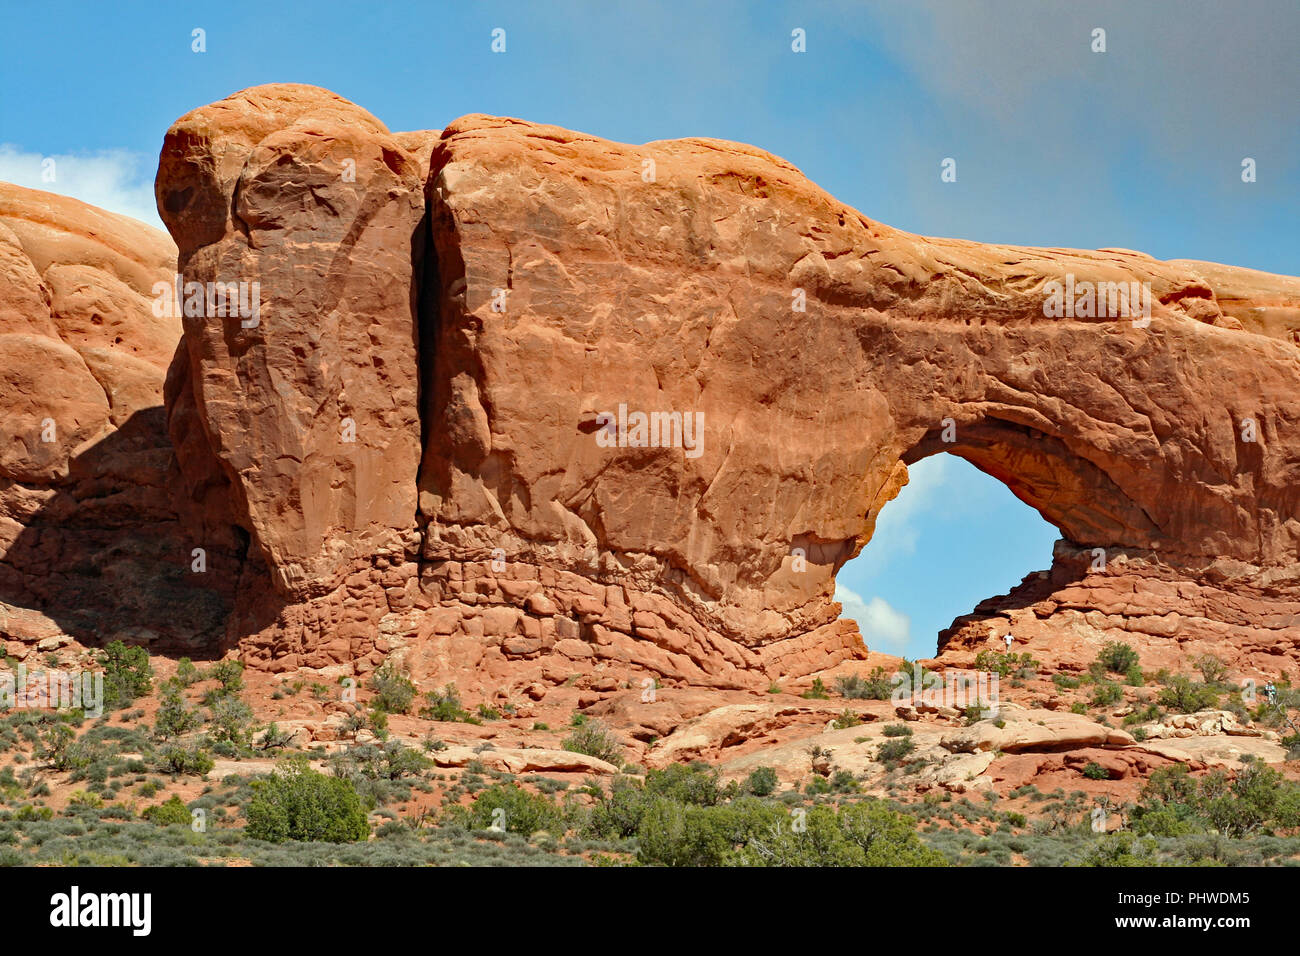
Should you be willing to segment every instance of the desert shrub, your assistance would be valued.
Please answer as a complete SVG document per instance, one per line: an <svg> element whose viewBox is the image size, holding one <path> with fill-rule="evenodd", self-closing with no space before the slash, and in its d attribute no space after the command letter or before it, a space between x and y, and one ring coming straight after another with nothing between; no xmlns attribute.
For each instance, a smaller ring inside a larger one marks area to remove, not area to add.
<svg viewBox="0 0 1300 956"><path fill-rule="evenodd" d="M806 699L829 699L829 694L821 677L815 677L811 686L808 690L804 691L800 696Z"/></svg>
<svg viewBox="0 0 1300 956"><path fill-rule="evenodd" d="M1091 701L1093 707L1103 707L1115 704L1123 699L1123 690L1117 683L1107 680L1095 685Z"/></svg>
<svg viewBox="0 0 1300 956"><path fill-rule="evenodd" d="M183 687L188 687L202 679L202 675L189 657L183 657L178 660L175 678Z"/></svg>
<svg viewBox="0 0 1300 956"><path fill-rule="evenodd" d="M417 776L434 763L415 749L407 746L396 740L389 740L378 746L368 744L352 747L345 751L332 755L330 759L331 770L336 776L347 777L357 774L373 779L398 780L408 776Z"/></svg>
<svg viewBox="0 0 1300 956"><path fill-rule="evenodd" d="M458 691L454 683L446 685L441 691L432 691L425 694L428 705L420 710L419 715L427 719L445 722L466 722L470 717L469 713L463 708Z"/></svg>
<svg viewBox="0 0 1300 956"><path fill-rule="evenodd" d="M944 865L944 856L924 846L915 830L915 819L891 810L878 800L866 800L844 806L837 812L823 805L804 810L800 827L792 828L788 813L777 806L746 798L722 807L688 807L661 800L650 806L639 841L638 858L642 863L675 866L745 865L750 866L911 866Z"/></svg>
<svg viewBox="0 0 1300 956"><path fill-rule="evenodd" d="M703 806L716 805L722 797L718 782L717 771L702 762L693 762L689 764L673 764L661 770L651 770L646 774L645 788L651 795L663 797L682 803Z"/></svg>
<svg viewBox="0 0 1300 956"><path fill-rule="evenodd" d="M475 830L497 828L527 836L543 830L556 835L564 833L563 815L559 807L547 796L532 793L512 782L492 785L479 793L471 807L452 806L448 811L444 822Z"/></svg>
<svg viewBox="0 0 1300 956"><path fill-rule="evenodd" d="M563 749L577 753L581 753L613 764L617 766L621 763L621 746L616 737L602 721L589 721L574 729L573 733L562 742Z"/></svg>
<svg viewBox="0 0 1300 956"><path fill-rule="evenodd" d="M242 677L244 666L241 662L233 660L221 660L212 665L206 672L206 678L218 681L220 692L224 694L236 694L241 692L244 688Z"/></svg>
<svg viewBox="0 0 1300 956"><path fill-rule="evenodd" d="M160 771L176 775L205 775L214 767L214 760L205 750L197 746L183 746L174 744L163 748L157 756L157 766Z"/></svg>
<svg viewBox="0 0 1300 956"><path fill-rule="evenodd" d="M833 773L828 782L831 792L838 793L856 793L860 788L857 780L849 770L839 769Z"/></svg>
<svg viewBox="0 0 1300 956"><path fill-rule="evenodd" d="M1142 792L1141 801L1132 812L1132 825L1136 832L1158 836L1179 836L1212 830L1231 840L1277 830L1291 831L1300 826L1300 785L1287 780L1277 771L1257 761L1248 763L1233 779L1222 771L1211 772L1199 781L1190 776L1185 765L1175 765L1154 771Z"/></svg>
<svg viewBox="0 0 1300 956"><path fill-rule="evenodd" d="M601 793L599 801L592 807L583 828L588 834L599 837L620 839L634 836L640 827L643 813L653 797L647 793L642 782L632 777L619 775L612 780L608 794Z"/></svg>
<svg viewBox="0 0 1300 956"><path fill-rule="evenodd" d="M1053 674L1051 679L1053 683L1060 690L1075 689L1079 687L1081 682L1079 678L1071 676L1059 672Z"/></svg>
<svg viewBox="0 0 1300 956"><path fill-rule="evenodd" d="M836 680L836 691L843 697L853 699L886 700L890 699L892 687L891 681L884 668L877 665L865 679L859 675L840 676Z"/></svg>
<svg viewBox="0 0 1300 956"><path fill-rule="evenodd" d="M1104 767L1094 761L1091 761L1082 768L1082 774L1089 779L1098 780L1107 780L1110 776L1109 771Z"/></svg>
<svg viewBox="0 0 1300 956"><path fill-rule="evenodd" d="M1136 651L1127 643L1116 641L1109 641L1103 647L1097 656L1097 662L1108 672L1119 674L1126 674L1139 663L1139 657Z"/></svg>
<svg viewBox="0 0 1300 956"><path fill-rule="evenodd" d="M146 808L141 813L142 818L158 826L165 826L179 824L190 824L193 818L191 812L178 795L172 795L168 800L160 804Z"/></svg>
<svg viewBox="0 0 1300 956"><path fill-rule="evenodd" d="M1027 651L1020 654L1003 652L987 648L980 651L976 656L974 663L975 670L995 673L1002 677L1006 677L1012 674L1031 670L1037 667L1038 663Z"/></svg>
<svg viewBox="0 0 1300 956"><path fill-rule="evenodd" d="M182 691L182 684L177 681L165 681L162 686L159 709L155 721L153 733L158 740L167 741L184 735L201 724L201 716L196 709L190 709L186 705Z"/></svg>
<svg viewBox="0 0 1300 956"><path fill-rule="evenodd" d="M831 722L832 728L836 730L845 729L861 725L863 722L860 716L851 710L846 708L835 718Z"/></svg>
<svg viewBox="0 0 1300 956"><path fill-rule="evenodd" d="M805 784L803 792L807 795L812 796L829 795L832 791L830 780L819 775L813 775Z"/></svg>
<svg viewBox="0 0 1300 956"><path fill-rule="evenodd" d="M47 726L37 737L35 757L53 769L71 773L74 779L84 778L91 767L104 758L103 748L92 740L76 738L75 732L67 723L58 722Z"/></svg>
<svg viewBox="0 0 1300 956"><path fill-rule="evenodd" d="M209 734L213 740L222 743L227 743L238 749L246 749L251 745L253 711L247 703L234 694L224 694L212 702L209 715L210 723Z"/></svg>
<svg viewBox="0 0 1300 956"><path fill-rule="evenodd" d="M410 710L416 696L416 685L402 672L394 661L389 659L371 675L369 686L374 693L371 706L389 713L404 714Z"/></svg>
<svg viewBox="0 0 1300 956"><path fill-rule="evenodd" d="M311 769L305 758L292 758L282 763L270 777L252 781L253 795L245 811L248 820L247 833L249 837L275 843L291 840L343 843L365 840L369 834L369 824L358 794L350 781L325 775Z"/></svg>
<svg viewBox="0 0 1300 956"><path fill-rule="evenodd" d="M721 866L731 862L737 849L755 838L769 835L779 825L789 826L787 815L777 807L752 798L743 798L726 805L709 806L689 805L661 797L652 797L644 810L637 836L638 849L637 858L641 864L667 866Z"/></svg>
<svg viewBox="0 0 1300 956"><path fill-rule="evenodd" d="M912 736L913 732L912 728L902 723L885 725L882 729L882 733L887 737L899 737Z"/></svg>
<svg viewBox="0 0 1300 956"><path fill-rule="evenodd" d="M69 794L68 804L70 808L77 807L86 807L92 809L99 809L103 807L103 799L96 793L79 790Z"/></svg>
<svg viewBox="0 0 1300 956"><path fill-rule="evenodd" d="M103 649L99 660L104 672L104 705L111 709L118 709L149 693L151 689L153 672L146 649L136 646L127 646L120 641L114 640Z"/></svg>
<svg viewBox="0 0 1300 956"><path fill-rule="evenodd" d="M1130 831L1118 831L1112 834L1102 836L1088 846L1086 850L1074 865L1094 867L1141 867L1161 865L1156 857L1157 844L1155 840L1150 838L1140 838Z"/></svg>
<svg viewBox="0 0 1300 956"><path fill-rule="evenodd" d="M1192 681L1184 675L1176 675L1170 678L1159 694L1158 701L1161 706L1174 713L1187 714L1217 707L1219 694L1215 689Z"/></svg>
<svg viewBox="0 0 1300 956"><path fill-rule="evenodd" d="M891 769L895 766L905 757L915 751L915 744L909 735L908 737L895 738L881 743L877 751L876 759Z"/></svg>
<svg viewBox="0 0 1300 956"><path fill-rule="evenodd" d="M258 742L257 749L263 751L281 750L290 746L293 738L292 732L280 729L276 722L272 722L262 729L261 738Z"/></svg>
<svg viewBox="0 0 1300 956"><path fill-rule="evenodd" d="M760 767L752 771L743 783L742 788L745 792L758 797L770 796L776 789L779 783L778 776L774 768L768 767Z"/></svg>
<svg viewBox="0 0 1300 956"><path fill-rule="evenodd" d="M1215 685L1225 684L1227 679L1227 667L1223 661L1211 654L1205 654L1198 657L1194 662L1194 666L1202 675L1203 680L1206 684Z"/></svg>

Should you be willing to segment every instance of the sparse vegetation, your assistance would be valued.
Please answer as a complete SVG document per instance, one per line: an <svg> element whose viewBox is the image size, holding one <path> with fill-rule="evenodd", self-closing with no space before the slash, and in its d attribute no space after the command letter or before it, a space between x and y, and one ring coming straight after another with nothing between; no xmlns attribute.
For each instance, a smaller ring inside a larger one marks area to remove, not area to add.
<svg viewBox="0 0 1300 956"><path fill-rule="evenodd" d="M1108 672L1118 674L1126 674L1140 663L1137 651L1125 642L1111 641L1105 644L1098 655L1097 662Z"/></svg>
<svg viewBox="0 0 1300 956"><path fill-rule="evenodd" d="M597 721L587 721L575 729L572 734L563 741L562 746L565 750L584 754L616 765L620 765L622 748L617 738L604 723Z"/></svg>
<svg viewBox="0 0 1300 956"><path fill-rule="evenodd" d="M274 843L290 840L341 843L364 840L370 832L366 812L352 783L340 778L327 776L311 769L303 758L287 760L270 776L253 782L253 796L247 808L248 836Z"/></svg>
<svg viewBox="0 0 1300 956"><path fill-rule="evenodd" d="M889 700L892 692L892 681L882 666L873 667L866 679L859 675L840 676L836 680L836 690L839 695L851 699L876 700Z"/></svg>

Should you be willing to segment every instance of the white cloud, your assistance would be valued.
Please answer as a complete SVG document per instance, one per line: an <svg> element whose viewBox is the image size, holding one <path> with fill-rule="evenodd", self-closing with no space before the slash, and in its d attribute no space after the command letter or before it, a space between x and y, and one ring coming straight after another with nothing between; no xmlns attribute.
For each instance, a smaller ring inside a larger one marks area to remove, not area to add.
<svg viewBox="0 0 1300 956"><path fill-rule="evenodd" d="M880 597L873 597L869 602L837 580L834 599L843 606L842 616L857 621L867 646L871 649L887 653L902 654L910 639L910 617L898 611Z"/></svg>
<svg viewBox="0 0 1300 956"><path fill-rule="evenodd" d="M11 144L0 144L0 180L29 188L70 196L109 211L132 217L158 229L165 231L156 209L153 191L153 164L140 154L118 149L79 154L61 154L45 155L23 150ZM53 159L54 182L43 180L44 162Z"/></svg>

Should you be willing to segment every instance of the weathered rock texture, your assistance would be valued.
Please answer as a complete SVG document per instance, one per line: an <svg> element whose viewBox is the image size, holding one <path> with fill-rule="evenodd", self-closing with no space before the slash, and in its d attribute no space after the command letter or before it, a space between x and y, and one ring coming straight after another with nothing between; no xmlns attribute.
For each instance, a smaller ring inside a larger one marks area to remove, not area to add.
<svg viewBox="0 0 1300 956"><path fill-rule="evenodd" d="M182 332L178 319L154 313L154 284L173 281L176 248L169 238L144 224L59 196L0 183L0 637L12 642L12 654L23 655L29 646L47 650L76 638L90 644L120 638L161 650L216 650L224 636L233 579L227 573L192 573L194 547L202 547L233 561L239 545L229 534L198 535L199 515L176 474L162 406L165 373Z"/></svg>
<svg viewBox="0 0 1300 956"><path fill-rule="evenodd" d="M468 115L439 132L392 133L367 112L320 88L283 85L253 88L186 115L165 136L156 190L186 281L258 284L257 325L213 313L189 316L166 392L170 434L187 497L202 504L201 537L249 543L221 572L239 581L225 637L263 667L371 666L397 648L421 674L557 680L598 665L714 686L763 686L771 677L807 674L865 653L860 636L832 599L835 572L869 541L878 513L906 482L907 464L944 450L1001 479L1063 533L1054 570L1011 598L1054 627L1094 614L1087 642L1160 618L1153 633L1253 641L1270 654L1294 654L1299 638L1300 280L1207 263L1159 261L1136 252L1019 248L913 236L870 221L818 188L788 163L753 147L702 138L631 146L518 120ZM1143 283L1150 291L1150 323L1119 315L1049 318L1043 307L1052 283ZM700 425L643 447L609 420L623 410ZM952 652L972 651L993 625L977 617L960 624ZM1092 548L1112 556L1105 571L1091 572ZM69 407L90 401L68 378ZM25 450L22 468L49 467ZM18 299L10 313L41 315Z"/></svg>

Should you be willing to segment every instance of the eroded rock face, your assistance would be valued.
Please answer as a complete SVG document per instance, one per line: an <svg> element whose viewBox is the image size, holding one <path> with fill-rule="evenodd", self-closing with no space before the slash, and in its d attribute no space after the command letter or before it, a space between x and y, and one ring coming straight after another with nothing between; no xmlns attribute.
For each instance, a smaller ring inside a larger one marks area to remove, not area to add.
<svg viewBox="0 0 1300 956"><path fill-rule="evenodd" d="M1159 261L1135 252L1026 249L917 237L871 222L818 189L787 164L750 146L695 139L626 147L553 127L473 115L450 124L434 154L429 196L442 287L436 381L420 484L426 558L446 560L500 546L512 561L570 567L596 580L664 597L732 646L746 666L791 667L791 637L815 633L824 654L849 653L849 635L815 630L833 621L832 574L868 541L877 515L906 479L906 465L939 450L959 455L1002 480L1078 547L1158 554L1165 580L1190 580L1212 561L1236 563L1229 590L1256 588L1274 646L1300 637L1285 587L1298 547L1296 419L1300 416L1300 280L1217 265ZM602 412L619 409L700 414L704 428L696 448L605 448L599 441ZM1081 296L1086 283L1137 290L1127 314L1096 316ZM1078 291L1071 317L1045 314L1053 280ZM1227 602L1194 602L1182 609L1189 619L1242 615ZM1177 607L1181 597L1166 587L1158 600Z"/></svg>
<svg viewBox="0 0 1300 956"><path fill-rule="evenodd" d="M376 118L338 96L306 87L260 87L185 115L167 132L156 184L160 214L182 243L180 263L187 282L239 284L242 308L234 317L214 309L186 318L186 416L178 423L177 446L188 450L188 429L197 426L230 483L255 543L281 590L298 598L328 589L356 557L403 550L402 532L412 527L415 510L415 477L419 458L417 268L422 262L423 179L421 165Z"/></svg>
<svg viewBox="0 0 1300 956"><path fill-rule="evenodd" d="M996 476L1063 532L1056 566L1007 600L1051 631L1098 612L1080 639L1088 647L1140 620L1258 643L1272 654L1298 645L1300 280L1214 264L1158 260L1127 250L1028 249L913 236L870 221L816 187L789 164L754 147L698 138L628 146L549 126L474 114L437 131L392 133L362 109L320 88L280 85L250 89L182 117L165 137L156 191L186 282L223 286L185 325L166 388L169 434L200 539L234 543L225 571L239 581L225 634L254 665L367 668L397 651L420 677L528 685L602 667L707 686L763 687L772 678L809 674L866 653L854 623L838 619L833 574L868 542L879 512L906 482L908 464L945 450ZM37 284L0 240L0 265L15 277L0 312L24 336L51 339ZM117 419L72 370L57 376L79 440ZM975 653L1002 609L989 606L948 634L945 655ZM57 474L59 455L9 443L0 452L28 475ZM257 289L257 316L216 313L245 287Z"/></svg>
<svg viewBox="0 0 1300 956"><path fill-rule="evenodd" d="M154 311L154 283L171 283L177 250L168 237L138 222L65 197L0 183L0 632L12 657L57 647L74 639L93 644L118 638L162 651L212 652L221 645L234 577L219 566L233 564L239 545L228 533L200 534L202 506L183 492L167 436L163 403L164 378L181 334L180 320ZM211 551L213 573L192 572L194 547Z"/></svg>

